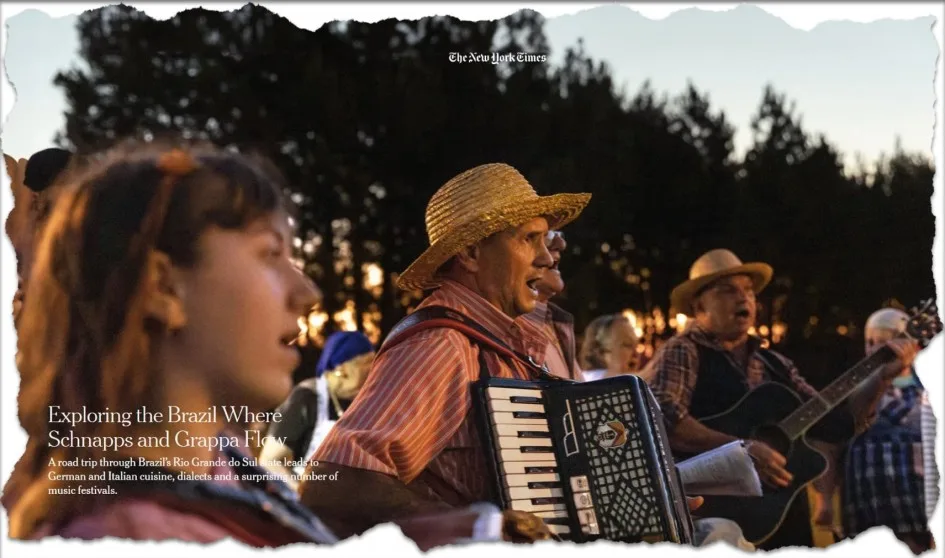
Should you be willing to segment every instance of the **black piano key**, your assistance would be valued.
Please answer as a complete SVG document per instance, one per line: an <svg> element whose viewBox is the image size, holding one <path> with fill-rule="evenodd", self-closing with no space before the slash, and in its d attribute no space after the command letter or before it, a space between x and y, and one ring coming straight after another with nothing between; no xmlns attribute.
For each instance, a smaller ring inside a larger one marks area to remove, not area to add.
<svg viewBox="0 0 945 558"><path fill-rule="evenodd" d="M536 482L531 482L527 483L527 487L531 489L554 488L560 488L562 483L555 481L538 481Z"/></svg>
<svg viewBox="0 0 945 558"><path fill-rule="evenodd" d="M518 449L523 453L553 453L554 451L553 447L531 446L523 446Z"/></svg>
<svg viewBox="0 0 945 558"><path fill-rule="evenodd" d="M517 433L519 438L551 438L551 434L547 432L529 431L521 431Z"/></svg>
<svg viewBox="0 0 945 558"><path fill-rule="evenodd" d="M512 414L513 418L523 419L536 418L546 418L546 414L537 412L527 411L513 411Z"/></svg>
<svg viewBox="0 0 945 558"><path fill-rule="evenodd" d="M508 399L512 403L535 404L542 404L542 398L540 397L513 396Z"/></svg>
<svg viewBox="0 0 945 558"><path fill-rule="evenodd" d="M532 498L531 501L532 505L537 505L535 506L550 504L554 504L563 503L565 499L558 497L549 497L547 498Z"/></svg>
<svg viewBox="0 0 945 558"><path fill-rule="evenodd" d="M552 466L533 466L524 468L525 474L533 474L554 473L558 472L556 467Z"/></svg>

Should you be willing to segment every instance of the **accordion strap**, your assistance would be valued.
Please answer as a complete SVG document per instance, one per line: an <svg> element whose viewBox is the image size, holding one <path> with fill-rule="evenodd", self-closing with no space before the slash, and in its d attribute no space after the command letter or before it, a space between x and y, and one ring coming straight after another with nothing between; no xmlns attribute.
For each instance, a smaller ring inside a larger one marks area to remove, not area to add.
<svg viewBox="0 0 945 558"><path fill-rule="evenodd" d="M549 372L545 364L539 365L532 357L524 355L509 346L474 320L454 310L440 306L428 306L416 310L398 323L391 331L379 351L378 355L417 333L429 329L446 327L457 330L479 344L487 347L504 357L522 362L532 374L544 379L562 380ZM480 365L480 379L486 379L489 375L485 367Z"/></svg>

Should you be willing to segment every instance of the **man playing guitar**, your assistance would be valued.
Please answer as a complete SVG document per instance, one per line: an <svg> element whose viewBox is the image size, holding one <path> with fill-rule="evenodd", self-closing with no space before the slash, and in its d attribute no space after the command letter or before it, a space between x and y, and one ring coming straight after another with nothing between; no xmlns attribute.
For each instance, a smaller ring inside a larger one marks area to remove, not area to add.
<svg viewBox="0 0 945 558"><path fill-rule="evenodd" d="M748 334L756 318L756 296L771 280L772 268L764 263L744 264L729 250L713 250L700 257L690 269L690 278L672 292L672 308L695 317L685 331L662 346L643 373L653 375L652 388L661 405L668 424L673 452L684 455L698 454L740 438L705 426L700 420L726 412L739 403L749 390L772 380L785 385L805 399L819 395L804 379L790 360L775 352L761 347L761 340ZM909 366L917 353L917 345L910 340L898 339L888 343L897 358L871 377L857 393L835 408L810 430L811 446L828 456L836 455L836 448L870 423L879 397L903 367ZM800 489L775 532L755 545L766 550L787 546L813 546L806 493ZM785 456L765 442L750 439L747 445L762 481L771 487L787 488L794 480ZM831 491L829 473L813 482L817 491ZM836 466L827 468L832 474Z"/></svg>

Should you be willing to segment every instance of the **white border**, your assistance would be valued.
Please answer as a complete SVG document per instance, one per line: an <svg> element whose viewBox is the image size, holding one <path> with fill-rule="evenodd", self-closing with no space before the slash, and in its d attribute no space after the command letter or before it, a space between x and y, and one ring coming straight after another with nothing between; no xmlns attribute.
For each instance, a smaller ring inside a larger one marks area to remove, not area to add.
<svg viewBox="0 0 945 558"><path fill-rule="evenodd" d="M414 18L437 14L473 19L499 18L524 8L534 9L549 18L589 9L602 4L532 3L348 3L314 3L257 2L293 21L298 26L312 30L333 19L356 19L369 22L391 17ZM759 3L760 7L798 29L809 30L825 20L868 22L886 18L911 19L931 15L936 17L934 32L940 48L934 88L939 95L943 91L942 5L934 3L870 4L839 3L807 4ZM0 249L2 264L0 327L0 366L2 370L0 401L2 412L2 461L0 465L0 482L5 482L25 446L25 437L15 418L18 375L14 363L15 341L10 305L16 286L12 249L5 234ZM10 542L7 538L7 517L4 512L0 530L0 551L4 556L19 555L126 556L133 552L136 557L167 556L168 552L194 552L195 546L178 543L134 543L114 541L91 543L44 541L41 545ZM344 555L383 547L386 556L418 556L420 551L395 528L387 526L336 546L313 550L321 554ZM911 556L910 552L885 530L873 530L852 541L830 547L830 557ZM932 142L937 168L932 208L936 218L936 236L933 249L934 275L940 307L945 299L943 275L943 198L942 194L943 144L939 133ZM940 423L943 415L943 335L939 337L917 360L917 370L930 390L932 403ZM6 20L27 9L38 9L55 18L103 6L91 3L36 3L7 3L3 4L0 57L6 48ZM669 545L636 545L630 548L613 546L613 552L631 552L635 555L687 556L698 551L704 556L731 556L734 550L721 545L699 550ZM547 544L514 547L505 545L491 550L510 556L570 556L573 552L594 553L607 543L572 548ZM661 19L678 10L693 7L714 11L729 10L738 4L641 3L629 5L651 19ZM232 542L213 544L213 551L232 556L257 556L275 551L279 556L309 556L313 549L302 544L273 551L252 550ZM183 9L198 6L184 3L124 2L160 19L167 19ZM13 108L14 93L4 71L0 103L4 123ZM931 523L940 550L934 552L942 556L945 543L941 500ZM484 550L474 546L434 550L439 555L472 556ZM8 179L4 173L0 203L4 220L12 203ZM207 3L204 7L216 10L239 9L244 3ZM943 130L942 100L938 98L935 108L935 130ZM940 426L935 451L940 468L945 464ZM776 555L807 556L812 550L777 550Z"/></svg>

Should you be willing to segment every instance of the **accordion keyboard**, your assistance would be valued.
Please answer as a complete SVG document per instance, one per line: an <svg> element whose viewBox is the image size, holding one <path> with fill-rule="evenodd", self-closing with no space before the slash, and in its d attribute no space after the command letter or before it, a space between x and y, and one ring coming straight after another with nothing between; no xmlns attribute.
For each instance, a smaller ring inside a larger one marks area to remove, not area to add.
<svg viewBox="0 0 945 558"><path fill-rule="evenodd" d="M537 389L490 387L486 389L498 450L498 462L506 498L511 509L533 513L544 520L550 530L557 535L568 535L570 531L564 492L541 392ZM587 535L598 535L599 531L591 504L587 478L582 475L569 479L581 517L582 529Z"/></svg>

